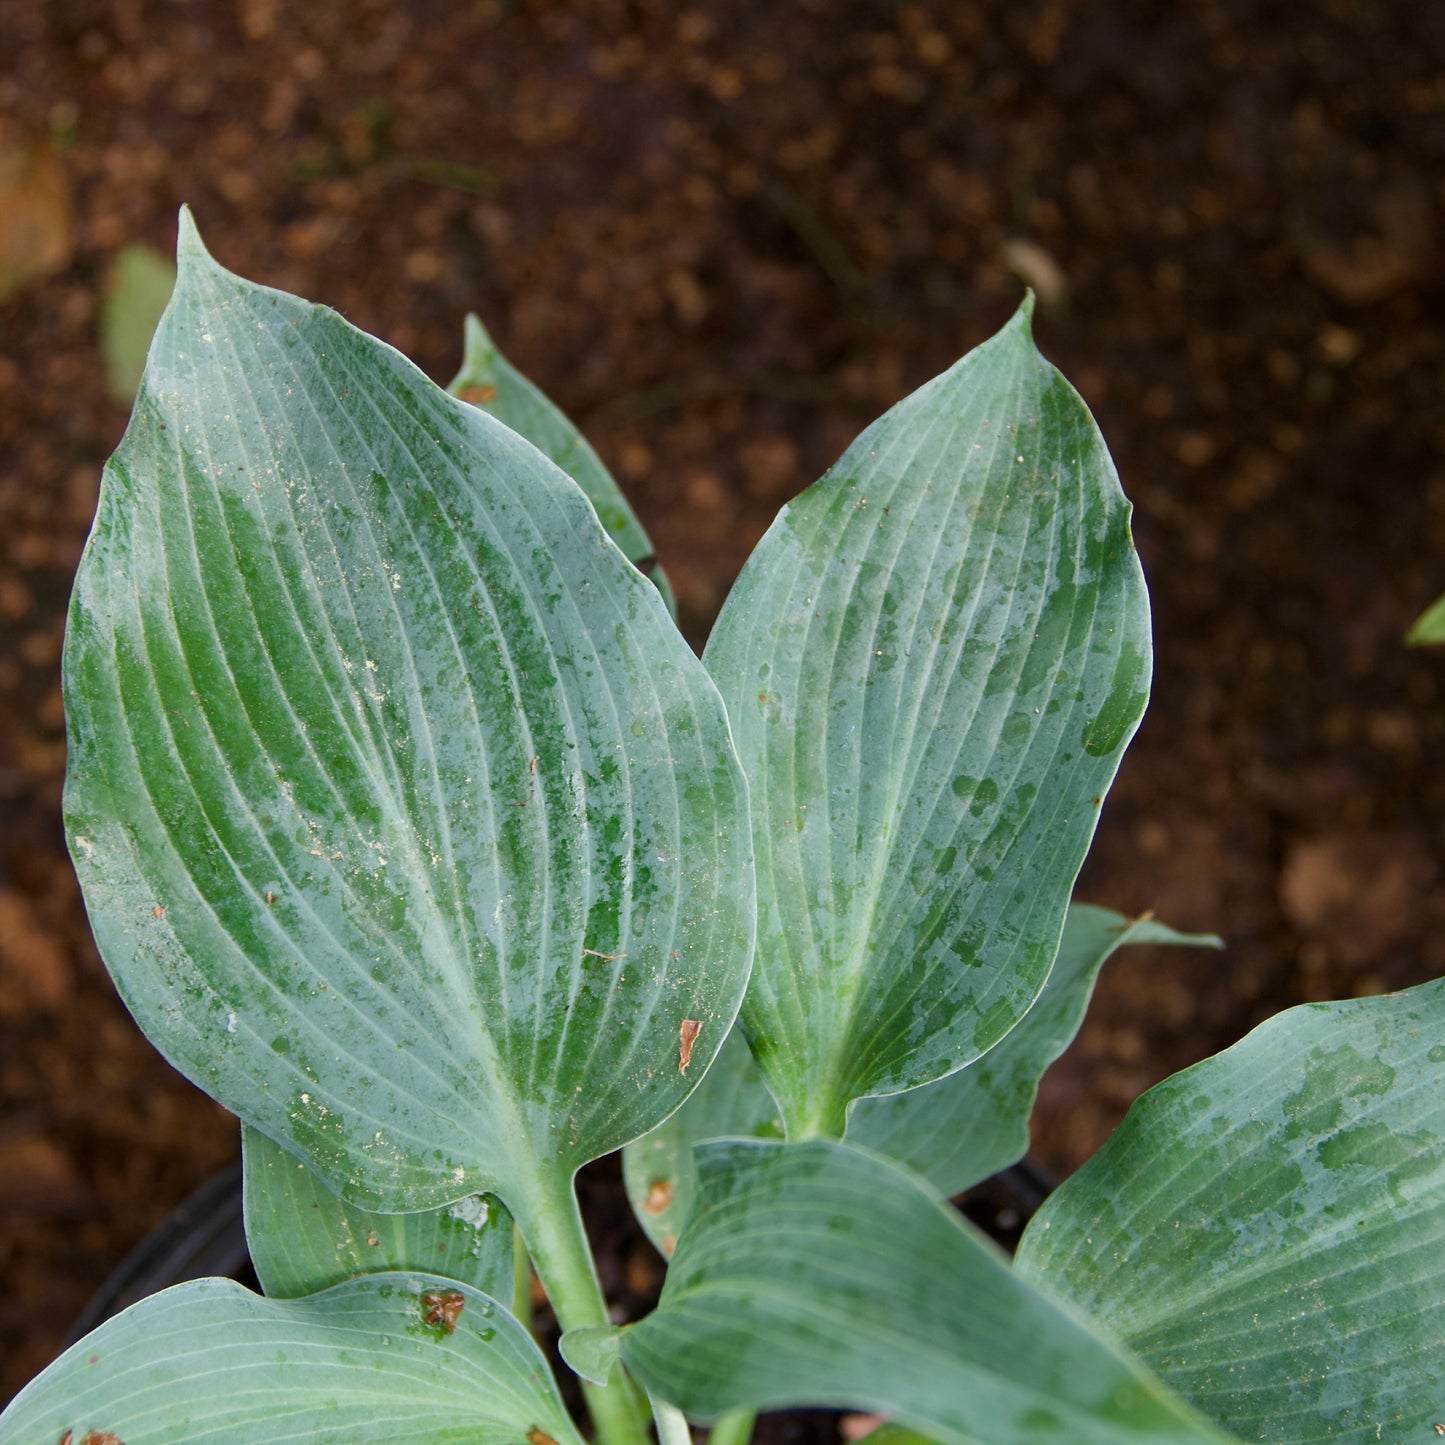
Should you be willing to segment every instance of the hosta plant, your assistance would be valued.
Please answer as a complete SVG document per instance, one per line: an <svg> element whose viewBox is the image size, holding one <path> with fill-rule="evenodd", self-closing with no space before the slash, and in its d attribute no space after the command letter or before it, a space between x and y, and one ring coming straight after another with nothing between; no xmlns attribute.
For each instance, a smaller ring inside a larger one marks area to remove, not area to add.
<svg viewBox="0 0 1445 1445"><path fill-rule="evenodd" d="M1075 1031L1100 965L1120 944L1192 941L1069 900L1105 794L1144 707L1151 663L1146 596L1115 471L1083 403L1032 346L1028 303L998 334L887 413L775 521L737 583L700 661L679 635L646 538L594 451L470 322L464 369L448 392L331 312L237 278L212 261L183 216L178 284L152 345L129 429L110 464L74 596L64 663L71 745L66 824L98 944L130 1010L169 1060L244 1120L247 1231L264 1295L218 1279L171 1288L113 1318L42 1373L0 1419L4 1445L474 1441L537 1445L686 1440L688 1420L744 1442L756 1410L843 1407L948 1445L1425 1440L1445 1409L1445 988L1293 1010L1142 1098L1105 1150L1050 1198L1011 1263L947 1199L1022 1155L1037 1079ZM670 1263L657 1309L619 1324L603 1298L572 1184L581 1165L620 1148L639 1218ZM563 1365L583 1378L590 1422L571 1419L525 1318L530 1264L560 1321Z"/></svg>

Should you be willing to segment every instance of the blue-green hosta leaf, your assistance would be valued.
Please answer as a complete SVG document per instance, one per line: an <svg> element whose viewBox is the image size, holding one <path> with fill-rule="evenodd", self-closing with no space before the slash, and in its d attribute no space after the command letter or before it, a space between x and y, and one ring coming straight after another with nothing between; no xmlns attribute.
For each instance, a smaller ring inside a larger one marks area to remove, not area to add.
<svg viewBox="0 0 1445 1445"><path fill-rule="evenodd" d="M1073 1039L1082 1021L1101 967L1117 949L1130 943L1220 948L1218 937L1181 934L1148 918L1133 920L1099 908L1075 904L1069 909L1059 953L1041 994L1019 1024L982 1058L946 1078L905 1093L859 1100L849 1117L846 1139L904 1163L929 1180L944 1196L956 1195L1021 1159L1028 1150L1030 1119L1041 1076Z"/></svg>
<svg viewBox="0 0 1445 1445"><path fill-rule="evenodd" d="M758 964L742 1012L749 1039L793 1137L842 1134L850 1100L917 1086L953 1072L988 1050L1024 1015L1052 965L1071 888L1123 749L1145 707L1150 665L1147 600L1115 471L1082 400L1032 346L1026 306L1000 333L870 426L825 477L781 512L731 593L704 656L725 697L752 794L759 900Z"/></svg>
<svg viewBox="0 0 1445 1445"><path fill-rule="evenodd" d="M698 1147L699 1190L696 1208L678 1244L656 1312L621 1332L621 1360L649 1392L678 1406L693 1420L711 1421L730 1409L833 1406L883 1413L945 1445L1112 1445L1217 1444L1225 1438L1199 1421L1140 1366L1013 1275L1001 1253L918 1181L878 1157L832 1142L720 1141Z"/></svg>
<svg viewBox="0 0 1445 1445"><path fill-rule="evenodd" d="M350 1205L329 1189L313 1170L254 1128L243 1126L244 1206L248 1248L261 1286L271 1298L290 1298L315 1293L348 1279L384 1271L415 1270L450 1276L496 1298L509 1298L514 1282L513 1223L500 1201L489 1195L470 1196L439 1209L402 1214L378 1214Z"/></svg>
<svg viewBox="0 0 1445 1445"><path fill-rule="evenodd" d="M0 1419L0 1438L8 1445L117 1440L130 1445L338 1445L524 1445L582 1445L534 1341L500 1305L466 1285L426 1275L398 1273L355 1280L301 1300L267 1300L228 1280L200 1279L150 1297L102 1325L57 1360L16 1397Z"/></svg>
<svg viewBox="0 0 1445 1445"><path fill-rule="evenodd" d="M524 1198L557 1191L579 1165L647 1131L681 1102L727 1034L746 981L754 916L745 790L720 699L654 590L609 541L579 488L522 437L431 384L401 356L324 309L237 278L210 260L186 217L178 286L154 341L129 430L110 464L72 605L64 669L71 756L65 804L71 845L100 948L130 1009L170 1061L247 1121L295 1151L352 1203L392 1212L439 1207L481 1192L499 1193L526 1228ZM691 1071L682 1070L681 1037L692 1034Z"/></svg>
<svg viewBox="0 0 1445 1445"><path fill-rule="evenodd" d="M506 360L475 314L466 316L463 364L448 388L451 394L482 408L535 445L583 488L609 535L636 566L652 579L674 616L677 607L669 584L657 561L651 542L614 478L586 439L554 403Z"/></svg>
<svg viewBox="0 0 1445 1445"><path fill-rule="evenodd" d="M1069 908L1058 958L1037 1001L1012 1032L980 1059L943 1079L903 1094L860 1100L850 1115L846 1139L908 1165L946 1196L957 1194L1022 1158L1028 1147L1028 1123L1040 1077L1076 1034L1100 968L1116 949L1130 943L1218 947L1217 937L1184 935L1149 919L1130 920L1106 910L1076 903ZM624 1174L633 1211L656 1246L668 1255L690 1211L695 1186L692 1146L704 1140L731 1136L775 1138L782 1134L781 1118L738 1029L734 1030L703 1081L676 1114L623 1150Z"/></svg>
<svg viewBox="0 0 1445 1445"><path fill-rule="evenodd" d="M1031 1224L1017 1258L1023 1275L1108 1324L1180 1394L1243 1438L1300 1444L1427 1440L1445 1417L1445 983L1444 979L1399 995L1293 1008L1261 1026L1236 1046L1164 1082L1141 1098L1103 1150L1054 1194Z"/></svg>

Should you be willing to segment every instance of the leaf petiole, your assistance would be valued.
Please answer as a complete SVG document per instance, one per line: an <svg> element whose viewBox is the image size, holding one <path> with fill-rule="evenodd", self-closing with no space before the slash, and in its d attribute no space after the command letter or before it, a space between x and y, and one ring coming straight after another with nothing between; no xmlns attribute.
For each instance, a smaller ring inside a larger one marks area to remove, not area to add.
<svg viewBox="0 0 1445 1445"><path fill-rule="evenodd" d="M538 1170L538 1192L519 1213L519 1222L532 1260L562 1332L586 1326L612 1324L571 1182L560 1178L548 1189ZM645 1409L632 1382L620 1371L614 1384L606 1387L580 1381L600 1445L650 1445Z"/></svg>

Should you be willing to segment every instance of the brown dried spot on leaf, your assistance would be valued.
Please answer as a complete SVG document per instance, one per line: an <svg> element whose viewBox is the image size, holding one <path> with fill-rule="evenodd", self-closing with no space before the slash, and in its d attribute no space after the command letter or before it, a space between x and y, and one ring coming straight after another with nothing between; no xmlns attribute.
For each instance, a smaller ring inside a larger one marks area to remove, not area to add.
<svg viewBox="0 0 1445 1445"><path fill-rule="evenodd" d="M679 1072L685 1074L690 1063L694 1045L702 1026L699 1020L683 1019L680 1029L680 1049Z"/></svg>
<svg viewBox="0 0 1445 1445"><path fill-rule="evenodd" d="M460 388L456 394L461 400L477 406L482 406L496 398L497 394L497 387L493 385L480 385L472 384Z"/></svg>
<svg viewBox="0 0 1445 1445"><path fill-rule="evenodd" d="M110 1431L92 1431L87 1432L81 1439L80 1445L124 1445L119 1437Z"/></svg>
<svg viewBox="0 0 1445 1445"><path fill-rule="evenodd" d="M662 1179L651 1181L643 1205L644 1211L651 1215L658 1215L665 1211L673 1200L673 1185L671 1180Z"/></svg>
<svg viewBox="0 0 1445 1445"><path fill-rule="evenodd" d="M425 1324L432 1326L440 1325L449 1336L454 1333L457 1320L465 1304L465 1295L459 1291L429 1291L421 1295L422 1317Z"/></svg>
<svg viewBox="0 0 1445 1445"><path fill-rule="evenodd" d="M530 1445L558 1445L557 1441L538 1427L533 1426L527 1433L526 1438Z"/></svg>

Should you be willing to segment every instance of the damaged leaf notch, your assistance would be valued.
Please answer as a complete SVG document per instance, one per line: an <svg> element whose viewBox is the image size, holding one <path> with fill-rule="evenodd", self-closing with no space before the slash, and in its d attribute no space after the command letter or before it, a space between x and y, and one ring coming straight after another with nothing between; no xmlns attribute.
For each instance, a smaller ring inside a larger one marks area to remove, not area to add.
<svg viewBox="0 0 1445 1445"><path fill-rule="evenodd" d="M454 1334L457 1321L465 1305L465 1297L462 1292L454 1290L424 1292L420 1298L423 1322L429 1326L440 1327L449 1335Z"/></svg>

